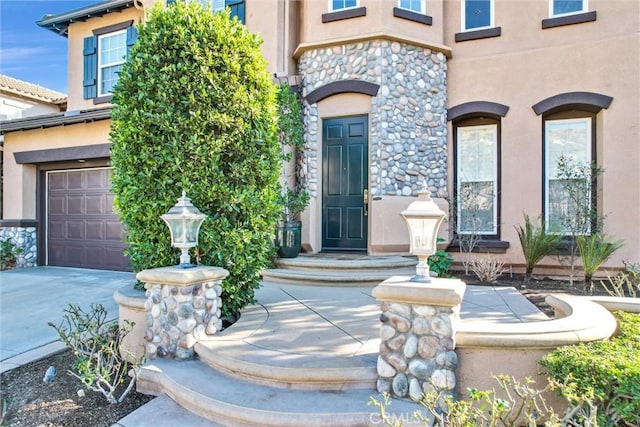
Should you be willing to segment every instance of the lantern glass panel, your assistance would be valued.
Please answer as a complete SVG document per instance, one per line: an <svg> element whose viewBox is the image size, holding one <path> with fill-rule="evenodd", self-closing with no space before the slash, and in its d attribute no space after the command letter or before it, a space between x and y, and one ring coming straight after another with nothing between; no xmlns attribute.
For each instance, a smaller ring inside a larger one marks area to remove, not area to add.
<svg viewBox="0 0 640 427"><path fill-rule="evenodd" d="M412 252L417 254L420 253L424 253L431 254L435 252L435 244L436 238L435 233L439 218L407 218L407 222L411 231Z"/></svg>

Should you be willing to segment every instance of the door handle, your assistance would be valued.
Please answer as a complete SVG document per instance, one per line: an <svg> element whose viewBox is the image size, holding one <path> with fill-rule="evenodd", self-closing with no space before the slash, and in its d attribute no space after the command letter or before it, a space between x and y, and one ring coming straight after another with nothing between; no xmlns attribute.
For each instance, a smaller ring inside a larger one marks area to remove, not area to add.
<svg viewBox="0 0 640 427"><path fill-rule="evenodd" d="M364 209L364 215L365 217L368 216L368 206L369 200L368 202L369 197L368 193L368 189L364 189L363 193Z"/></svg>

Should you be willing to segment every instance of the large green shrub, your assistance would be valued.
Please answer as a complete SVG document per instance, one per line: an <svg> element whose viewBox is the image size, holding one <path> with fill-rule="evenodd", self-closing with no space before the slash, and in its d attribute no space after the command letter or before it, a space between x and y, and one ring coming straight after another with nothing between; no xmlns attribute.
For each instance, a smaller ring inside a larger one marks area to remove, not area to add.
<svg viewBox="0 0 640 427"><path fill-rule="evenodd" d="M223 284L223 315L234 313L252 301L255 288L259 287L259 271L269 264L274 227L279 209L276 199L281 156L275 133L275 89L260 50L261 40L238 21L223 13L213 14L198 5L178 2L167 8L154 6L147 21L139 27L139 36L121 73L112 99L116 106L112 114L112 162L115 170L112 179L117 208L126 227L131 261L136 270L177 264L179 251L170 247L169 231L159 216L173 206L183 189L198 208L208 216L201 229L198 252L202 264L224 267L231 273Z"/></svg>
<svg viewBox="0 0 640 427"><path fill-rule="evenodd" d="M560 348L542 358L540 363L547 368L552 378L560 382L567 382L561 391L571 393L565 397L594 395L597 406L599 426L640 425L640 314L617 312L619 329L616 335L608 341L598 341Z"/></svg>

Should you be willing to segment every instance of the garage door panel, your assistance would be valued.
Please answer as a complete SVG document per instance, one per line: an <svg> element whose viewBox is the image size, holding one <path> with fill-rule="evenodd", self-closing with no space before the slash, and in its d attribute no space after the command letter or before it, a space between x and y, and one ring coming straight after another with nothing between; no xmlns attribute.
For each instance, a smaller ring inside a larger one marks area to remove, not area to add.
<svg viewBox="0 0 640 427"><path fill-rule="evenodd" d="M105 228L106 229L105 238L106 240L117 241L123 241L123 235L122 230L121 223L118 222L108 221Z"/></svg>
<svg viewBox="0 0 640 427"><path fill-rule="evenodd" d="M124 270L132 270L128 259L124 254L125 244L122 237L122 227L118 215L113 212L113 204L114 196L110 189L110 168L99 168L68 171L52 171L47 174L47 260L49 265L89 268Z"/></svg>
<svg viewBox="0 0 640 427"><path fill-rule="evenodd" d="M80 195L67 196L67 215L81 215L84 213L83 204L83 197Z"/></svg>
<svg viewBox="0 0 640 427"><path fill-rule="evenodd" d="M80 240L85 238L84 227L84 223L80 221L67 221L67 231L66 238L70 240Z"/></svg>
<svg viewBox="0 0 640 427"><path fill-rule="evenodd" d="M105 236L104 229L104 222L100 221L86 221L86 238L89 239L100 240L104 240Z"/></svg>
<svg viewBox="0 0 640 427"><path fill-rule="evenodd" d="M66 198L57 196L50 196L48 206L49 204L49 215L66 215Z"/></svg>
<svg viewBox="0 0 640 427"><path fill-rule="evenodd" d="M107 170L95 170L86 173L86 189L95 189L93 188L101 189L109 186L109 174Z"/></svg>
<svg viewBox="0 0 640 427"><path fill-rule="evenodd" d="M104 195L87 195L85 199L86 207L86 215L100 215L105 214L105 199Z"/></svg>
<svg viewBox="0 0 640 427"><path fill-rule="evenodd" d="M83 180L83 172L79 171L74 172L68 172L67 183L67 190L80 190L84 189Z"/></svg>

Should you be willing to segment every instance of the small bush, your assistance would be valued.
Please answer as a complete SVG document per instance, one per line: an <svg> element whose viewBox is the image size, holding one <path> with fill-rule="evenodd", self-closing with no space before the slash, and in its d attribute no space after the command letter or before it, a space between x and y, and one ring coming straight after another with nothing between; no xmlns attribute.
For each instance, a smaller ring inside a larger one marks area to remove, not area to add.
<svg viewBox="0 0 640 427"><path fill-rule="evenodd" d="M551 381L542 389L536 388L532 379L527 378L523 382L506 375L492 376L497 384L497 389L483 391L468 389L469 400L454 400L451 396L432 392L426 394L421 403L426 412L416 410L410 419L404 418L400 420L392 414L388 414L387 409L392 404L387 395L383 395L383 402L372 397L369 404L378 408L380 421L388 426L399 427L403 426L405 421L412 426L418 425L446 427L459 427L480 426L485 427L550 426L583 426L596 424L585 424L584 421L592 421L589 400L581 400L582 406L569 408L563 416L556 414L553 408L545 401L544 396L548 391L564 386Z"/></svg>
<svg viewBox="0 0 640 427"><path fill-rule="evenodd" d="M625 261L622 262L625 266L625 270L618 275L613 277L609 276L606 281L600 281L601 285L610 296L621 297L629 297L640 298L640 264L636 264Z"/></svg>
<svg viewBox="0 0 640 427"><path fill-rule="evenodd" d="M599 234L594 234L587 236L577 236L576 240L583 266L584 274L585 292L592 295L593 285L592 278L602 264L616 251L624 244L620 241L608 242L604 236Z"/></svg>
<svg viewBox="0 0 640 427"><path fill-rule="evenodd" d="M110 404L121 403L132 389L137 379L137 372L143 360L137 359L131 354L122 354L123 349L122 344L124 339L135 325L131 322L126 322L121 328L115 323L106 321L107 314L106 309L100 304L96 305L92 304L89 311L85 312L77 305L71 304L64 311L63 321L57 326L52 323L47 323L58 332L61 341L67 345L73 352L76 358L69 374L78 379L90 390L102 393ZM125 384L130 370L132 375L123 391L120 386ZM116 396L119 391L121 396Z"/></svg>
<svg viewBox="0 0 640 427"><path fill-rule="evenodd" d="M557 381L567 381L568 387L559 391L575 405L572 395L593 395L597 411L598 423L602 426L631 425L636 426L640 424L640 314L616 312L619 328L617 335L608 341L598 341L559 348L541 359L540 364L547 368L551 377Z"/></svg>
<svg viewBox="0 0 640 427"><path fill-rule="evenodd" d="M502 275L503 271L504 263L498 259L493 257L481 257L472 259L471 268L482 283L494 283Z"/></svg>
<svg viewBox="0 0 640 427"><path fill-rule="evenodd" d="M430 271L434 272L438 277L451 277L450 268L453 261L453 258L451 254L445 251L438 250L427 259ZM445 241L442 238L438 238L438 242Z"/></svg>
<svg viewBox="0 0 640 427"><path fill-rule="evenodd" d="M0 241L0 270L7 270L15 267L16 261L17 256L23 253L22 248L15 246L11 240L7 239L7 240Z"/></svg>
<svg viewBox="0 0 640 427"><path fill-rule="evenodd" d="M539 218L532 220L527 214L524 214L525 226L515 226L521 244L526 266L525 278L524 279L525 283L529 283L535 266L557 246L560 241L562 236L558 234L547 234Z"/></svg>

